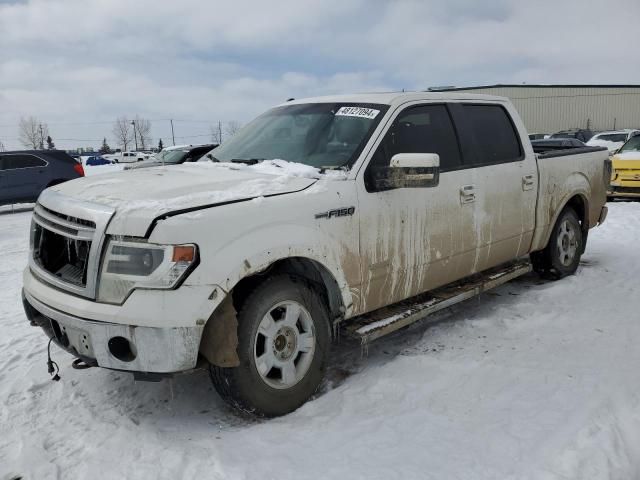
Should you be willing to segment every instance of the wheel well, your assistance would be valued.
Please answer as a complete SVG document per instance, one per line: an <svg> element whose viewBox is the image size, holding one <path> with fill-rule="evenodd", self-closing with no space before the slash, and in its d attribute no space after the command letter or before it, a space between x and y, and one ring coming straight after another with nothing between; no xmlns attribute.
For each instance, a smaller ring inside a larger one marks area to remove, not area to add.
<svg viewBox="0 0 640 480"><path fill-rule="evenodd" d="M239 310L244 300L257 286L271 275L285 273L291 273L306 279L316 286L324 298L332 320L342 315L344 310L340 289L333 275L319 262L303 257L292 257L279 260L270 265L267 269L242 279L233 287L232 294L234 309Z"/></svg>
<svg viewBox="0 0 640 480"><path fill-rule="evenodd" d="M589 229L589 225L588 208L586 200L581 195L577 194L570 199L565 206L565 208L570 207L575 211L577 215L581 225L582 235L583 233L582 252L580 253L585 253L586 245Z"/></svg>
<svg viewBox="0 0 640 480"><path fill-rule="evenodd" d="M566 208L567 206L573 208L577 215L581 223L583 230L588 228L588 220L586 202L581 195L575 195L568 201L565 207Z"/></svg>

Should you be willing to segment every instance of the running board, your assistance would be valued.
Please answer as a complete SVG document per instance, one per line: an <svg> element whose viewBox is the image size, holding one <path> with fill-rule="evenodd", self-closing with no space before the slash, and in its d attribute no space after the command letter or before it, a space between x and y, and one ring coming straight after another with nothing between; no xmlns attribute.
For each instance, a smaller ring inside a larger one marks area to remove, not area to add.
<svg viewBox="0 0 640 480"><path fill-rule="evenodd" d="M388 307L380 309L347 322L343 327L347 335L360 340L361 344L365 345L379 338L396 331L424 318L429 315L476 296L532 271L532 267L528 259L509 263L472 276L468 278L406 300Z"/></svg>

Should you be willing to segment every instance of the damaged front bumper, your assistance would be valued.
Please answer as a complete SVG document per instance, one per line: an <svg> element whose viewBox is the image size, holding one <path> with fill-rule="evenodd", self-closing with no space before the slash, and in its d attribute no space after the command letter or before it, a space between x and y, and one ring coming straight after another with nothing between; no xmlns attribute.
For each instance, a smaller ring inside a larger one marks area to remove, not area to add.
<svg viewBox="0 0 640 480"><path fill-rule="evenodd" d="M134 326L84 319L60 311L48 306L23 290L23 305L27 316L32 325L40 326L57 345L89 365L138 373L167 374L193 369L196 365L203 327L199 326L185 326L165 328Z"/></svg>

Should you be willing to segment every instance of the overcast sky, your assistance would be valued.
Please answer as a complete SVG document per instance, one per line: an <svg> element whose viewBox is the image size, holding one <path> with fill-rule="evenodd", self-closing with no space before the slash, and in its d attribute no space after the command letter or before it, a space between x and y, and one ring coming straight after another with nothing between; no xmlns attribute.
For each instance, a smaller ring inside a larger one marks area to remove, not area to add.
<svg viewBox="0 0 640 480"><path fill-rule="evenodd" d="M47 123L57 147L99 146L104 135L114 147L111 131L115 117L139 115L151 119L153 139L171 143L170 118L174 119L177 143L208 142L209 124L231 120L245 122L269 107L290 98L332 93L425 89L431 86L506 83L640 83L640 63L637 57L640 11L639 0L613 0L593 2L586 0L453 0L439 1L315 0L255 1L171 0L42 0L22 1L0 0L0 139L7 148L19 148L17 125L20 117L32 115Z"/></svg>

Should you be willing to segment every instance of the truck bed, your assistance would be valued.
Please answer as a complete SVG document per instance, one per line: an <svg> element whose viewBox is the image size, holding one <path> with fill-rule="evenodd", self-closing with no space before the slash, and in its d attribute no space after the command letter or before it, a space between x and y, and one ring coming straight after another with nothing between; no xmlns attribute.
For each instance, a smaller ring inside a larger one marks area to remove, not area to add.
<svg viewBox="0 0 640 480"><path fill-rule="evenodd" d="M538 154L538 158L548 158L587 153L598 151L607 150L605 147L592 147L588 146L582 147L562 146L556 145L532 144L534 152Z"/></svg>
<svg viewBox="0 0 640 480"><path fill-rule="evenodd" d="M537 154L538 178L540 187L538 193L538 202L536 210L536 229L531 250L535 251L544 248L556 219L562 207L572 196L579 195L584 203L583 220L587 222L589 228L596 226L601 214L601 208L606 202L606 192L609 184L611 168L607 149L603 147L581 147L560 149ZM582 212L577 212L580 217Z"/></svg>

